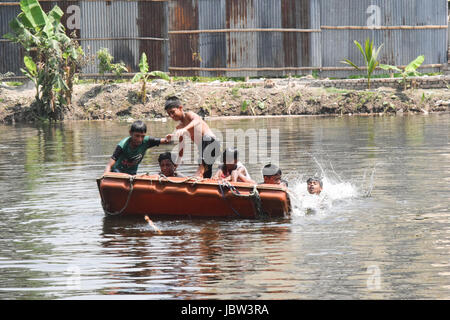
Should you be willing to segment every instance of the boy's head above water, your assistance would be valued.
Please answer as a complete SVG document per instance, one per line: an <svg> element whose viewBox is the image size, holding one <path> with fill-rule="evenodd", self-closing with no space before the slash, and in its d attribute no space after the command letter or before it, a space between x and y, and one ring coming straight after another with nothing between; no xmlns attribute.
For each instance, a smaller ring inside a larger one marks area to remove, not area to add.
<svg viewBox="0 0 450 320"><path fill-rule="evenodd" d="M272 164L268 164L266 165L265 165L262 171L262 174L264 179L264 183L267 184L281 184L281 177L282 173L281 169L277 166Z"/></svg>
<svg viewBox="0 0 450 320"><path fill-rule="evenodd" d="M312 177L307 180L307 189L310 194L314 194L319 195L321 192L323 188L323 183L321 179L316 177Z"/></svg>

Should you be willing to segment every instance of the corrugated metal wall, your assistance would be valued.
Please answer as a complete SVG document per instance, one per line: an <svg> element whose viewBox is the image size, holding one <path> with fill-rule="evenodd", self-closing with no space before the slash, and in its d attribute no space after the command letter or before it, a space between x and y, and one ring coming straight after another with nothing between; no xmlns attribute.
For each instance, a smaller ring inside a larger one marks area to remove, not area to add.
<svg viewBox="0 0 450 320"><path fill-rule="evenodd" d="M322 52L322 68L340 66L339 61L347 58L359 65L364 65L364 61L359 51L354 44L353 40L363 43L367 37L373 39L376 46L384 44L380 54L379 60L386 64L405 65L422 53L426 56L424 64L439 64L446 63L447 46L446 45L447 29L411 29L379 30L375 29L369 30L335 30L323 28L327 26L360 26L365 27L371 23L367 20L379 14L380 26L445 26L447 22L447 6L446 1L435 0L431 1L417 0L321 0ZM341 76L343 71L328 71L321 74L325 76ZM437 71L437 69L420 70L423 71Z"/></svg>
<svg viewBox="0 0 450 320"><path fill-rule="evenodd" d="M0 73L12 72L16 75L21 75L20 68L23 64L23 50L17 45L6 41L3 37L6 33L10 32L9 22L18 15L20 11L18 6L11 6L1 6L0 9ZM4 2L17 2L14 0L1 0Z"/></svg>
<svg viewBox="0 0 450 320"><path fill-rule="evenodd" d="M374 40L376 46L384 44L380 57L383 63L405 65L420 54L425 54L425 64L445 64L447 60L447 27L447 0L426 1L422 0L245 0L155 0L105 1L66 1L41 1L43 8L48 10L57 3L66 14L62 20L67 26L67 20L73 19L73 6L79 7L80 16L79 27L66 32L76 31L84 49L93 55L102 47L108 47L117 61L123 60L132 73L138 70L138 64L141 53L146 52L152 70L170 71L173 75L230 76L277 76L309 73L314 69L323 69L320 75L340 77L362 72L350 70L332 70L347 67L338 61L348 58L360 65L365 64L352 40L363 42L368 37ZM0 45L0 72L12 71L19 75L24 51L16 45L1 40ZM8 23L19 13L19 6L0 6L0 36L9 31ZM367 24L376 17L380 26L442 26L434 29L367 29ZM277 31L230 32L224 29L277 29ZM94 73L98 72L96 63L83 68L84 73ZM202 32L219 28L222 32ZM420 71L438 71L437 67ZM3 0L0 2L11 2L19 0ZM346 26L354 28L341 29Z"/></svg>

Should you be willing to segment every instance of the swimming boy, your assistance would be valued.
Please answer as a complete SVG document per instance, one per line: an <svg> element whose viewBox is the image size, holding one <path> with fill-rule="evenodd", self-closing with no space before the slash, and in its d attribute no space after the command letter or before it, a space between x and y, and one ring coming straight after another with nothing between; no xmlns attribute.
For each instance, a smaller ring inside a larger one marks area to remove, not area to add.
<svg viewBox="0 0 450 320"><path fill-rule="evenodd" d="M320 195L321 192L323 188L323 183L321 179L316 177L312 177L307 180L307 189L310 194Z"/></svg>
<svg viewBox="0 0 450 320"><path fill-rule="evenodd" d="M169 152L165 152L161 154L160 154L158 158L159 165L160 167L160 175L164 175L166 177L183 177L185 176L177 172L176 171L176 166L171 153Z"/></svg>
<svg viewBox="0 0 450 320"><path fill-rule="evenodd" d="M283 185L287 187L288 187L288 183L285 179L281 179L282 173L281 169L277 166L272 164L268 164L266 165L265 165L262 171L262 173L264 180L263 184L272 184Z"/></svg>
<svg viewBox="0 0 450 320"><path fill-rule="evenodd" d="M238 149L227 148L222 154L222 158L223 164L219 168L215 175L214 175L213 179L221 179L234 182L241 181L239 182L256 183L251 178L247 170L243 164L238 160Z"/></svg>
<svg viewBox="0 0 450 320"><path fill-rule="evenodd" d="M138 167L144 156L147 149L153 147L158 146L161 144L166 144L171 141L167 138L156 138L145 135L147 130L145 123L139 120L132 123L129 133L131 135L119 142L104 171L104 173L111 172L117 172L126 173L134 176L137 172Z"/></svg>
<svg viewBox="0 0 450 320"><path fill-rule="evenodd" d="M220 144L211 130L204 120L200 116L193 112L183 110L183 106L180 100L176 96L171 96L166 100L165 109L169 116L174 120L180 122L176 127L177 130L174 135L169 135L171 140L173 136L179 137L182 143L183 135L188 134L193 142L197 145L200 155L201 162L195 175L204 178L211 178L212 174L212 167L220 151ZM179 144L179 161L183 155L183 143Z"/></svg>

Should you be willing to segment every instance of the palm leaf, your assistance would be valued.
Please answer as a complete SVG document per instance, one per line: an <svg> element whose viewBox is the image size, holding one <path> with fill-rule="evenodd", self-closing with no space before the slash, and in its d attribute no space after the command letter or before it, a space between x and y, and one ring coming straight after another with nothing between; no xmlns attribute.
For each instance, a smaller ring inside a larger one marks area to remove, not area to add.
<svg viewBox="0 0 450 320"><path fill-rule="evenodd" d="M341 62L341 63L349 65L353 67L358 70L360 70L360 68L351 61L347 59L344 60L339 62Z"/></svg>
<svg viewBox="0 0 450 320"><path fill-rule="evenodd" d="M361 45L358 41L355 40L354 42L355 44L358 48L363 56L366 61L367 59L366 55Z"/></svg>

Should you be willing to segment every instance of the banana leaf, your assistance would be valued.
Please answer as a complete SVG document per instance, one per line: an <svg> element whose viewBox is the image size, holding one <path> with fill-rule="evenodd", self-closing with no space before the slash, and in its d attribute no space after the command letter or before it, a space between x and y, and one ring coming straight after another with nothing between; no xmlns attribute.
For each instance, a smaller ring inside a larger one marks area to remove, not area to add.
<svg viewBox="0 0 450 320"><path fill-rule="evenodd" d="M170 79L170 77L165 73L161 71L153 71L149 73L149 75L154 77L158 77L165 80L169 81Z"/></svg>
<svg viewBox="0 0 450 320"><path fill-rule="evenodd" d="M424 55L420 55L414 60L409 63L405 68L405 72L408 73L417 73L416 70L424 61L425 59Z"/></svg>
<svg viewBox="0 0 450 320"><path fill-rule="evenodd" d="M24 56L24 63L29 73L34 77L38 76L37 75L37 67L36 65L30 56Z"/></svg>
<svg viewBox="0 0 450 320"><path fill-rule="evenodd" d="M20 5L22 12L18 17L20 17L20 19L25 26L32 28L36 30L40 29L48 23L48 17L42 9L38 1L36 0L21 0Z"/></svg>
<svg viewBox="0 0 450 320"><path fill-rule="evenodd" d="M135 74L131 81L133 83L135 83L141 80L144 76L144 74L142 73L138 73L136 74Z"/></svg>
<svg viewBox="0 0 450 320"><path fill-rule="evenodd" d="M139 65L140 71L140 72L145 73L147 73L149 70L149 66L147 61L147 57L145 53L142 53L142 54Z"/></svg>
<svg viewBox="0 0 450 320"><path fill-rule="evenodd" d="M391 70L401 73L402 71L402 70L395 66L383 64L381 64L379 65L381 69L386 70Z"/></svg>

